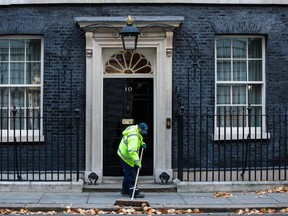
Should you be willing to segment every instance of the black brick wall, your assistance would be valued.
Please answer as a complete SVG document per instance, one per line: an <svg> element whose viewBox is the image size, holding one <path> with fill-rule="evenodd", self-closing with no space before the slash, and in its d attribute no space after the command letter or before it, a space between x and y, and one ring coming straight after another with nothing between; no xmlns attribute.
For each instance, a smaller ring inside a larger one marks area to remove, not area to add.
<svg viewBox="0 0 288 216"><path fill-rule="evenodd" d="M79 28L74 22L74 17L85 16L125 16L129 14L140 16L165 16L169 15L186 16L181 29L190 35L196 42L198 46L199 56L197 62L198 70L192 70L194 61L186 56L192 54L179 35L174 41L173 64L173 86L180 86L183 93L184 106L194 106L213 107L214 103L214 36L220 34L241 34L266 35L266 100L267 106L287 106L288 102L287 88L288 84L288 73L287 69L288 61L288 6L226 5L153 4L139 4L135 5L129 4L118 5L114 4L72 5L39 5L29 6L25 5L9 6L0 6L0 35L43 35L45 44L44 85L44 115L69 115L76 106L80 107L82 118L85 114L85 40ZM173 155L174 167L176 162L177 136L176 123L173 127ZM84 129L81 135L82 168L84 166ZM175 94L173 100L175 113L177 109ZM85 126L84 117L80 125ZM176 119L176 115L174 114L172 119Z"/></svg>

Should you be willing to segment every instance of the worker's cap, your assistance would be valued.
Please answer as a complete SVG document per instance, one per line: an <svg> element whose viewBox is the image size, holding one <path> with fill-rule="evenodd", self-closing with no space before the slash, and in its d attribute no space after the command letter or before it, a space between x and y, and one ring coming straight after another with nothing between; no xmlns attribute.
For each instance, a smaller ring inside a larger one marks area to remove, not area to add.
<svg viewBox="0 0 288 216"><path fill-rule="evenodd" d="M139 124L140 129L141 127L142 134L147 134L148 127L146 123L143 122Z"/></svg>

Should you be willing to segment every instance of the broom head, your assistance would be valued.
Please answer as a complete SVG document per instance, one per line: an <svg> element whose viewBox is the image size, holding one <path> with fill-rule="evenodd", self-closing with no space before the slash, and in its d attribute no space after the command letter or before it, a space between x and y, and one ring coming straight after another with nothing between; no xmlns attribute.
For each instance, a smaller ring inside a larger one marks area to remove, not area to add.
<svg viewBox="0 0 288 216"><path fill-rule="evenodd" d="M144 206L150 207L150 205L148 201L142 200L136 200L132 199L134 200L116 200L114 204L114 205L119 206L124 206L139 207L146 207Z"/></svg>

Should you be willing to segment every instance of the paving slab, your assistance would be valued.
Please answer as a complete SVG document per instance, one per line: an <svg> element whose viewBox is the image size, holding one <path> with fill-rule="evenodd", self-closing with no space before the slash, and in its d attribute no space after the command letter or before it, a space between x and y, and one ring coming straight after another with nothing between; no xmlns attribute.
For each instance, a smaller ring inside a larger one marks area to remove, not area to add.
<svg viewBox="0 0 288 216"><path fill-rule="evenodd" d="M41 192L24 192L26 193L20 192L0 192L0 196L1 203L12 203L17 204L17 203L21 204L28 203L36 203L40 200L43 195L43 193Z"/></svg>
<svg viewBox="0 0 288 216"><path fill-rule="evenodd" d="M109 204L113 205L117 198L118 199L122 199L126 198L119 193L114 192L107 192L105 193L89 193L89 195L87 203L90 204Z"/></svg>
<svg viewBox="0 0 288 216"><path fill-rule="evenodd" d="M182 194L183 199L185 200L186 204L191 205L225 205L230 205L234 203L232 202L231 201L231 200L223 198L206 197L202 196L197 196L189 195L191 196L186 196Z"/></svg>
<svg viewBox="0 0 288 216"><path fill-rule="evenodd" d="M287 204L288 206L288 193L273 193L269 194L270 197L274 199L279 203Z"/></svg>
<svg viewBox="0 0 288 216"><path fill-rule="evenodd" d="M39 202L41 204L55 203L64 204L83 204L87 203L89 193L44 193Z"/></svg>
<svg viewBox="0 0 288 216"><path fill-rule="evenodd" d="M182 197L177 193L145 193L145 197L144 199L148 201L150 204L154 204L159 205L159 204L168 205L184 205L186 204Z"/></svg>
<svg viewBox="0 0 288 216"><path fill-rule="evenodd" d="M235 194L233 194L233 196L229 198L234 204L249 204L253 203L254 204L258 203L267 204L276 204L278 203L273 197L265 195L260 195L248 193L245 194L239 193Z"/></svg>

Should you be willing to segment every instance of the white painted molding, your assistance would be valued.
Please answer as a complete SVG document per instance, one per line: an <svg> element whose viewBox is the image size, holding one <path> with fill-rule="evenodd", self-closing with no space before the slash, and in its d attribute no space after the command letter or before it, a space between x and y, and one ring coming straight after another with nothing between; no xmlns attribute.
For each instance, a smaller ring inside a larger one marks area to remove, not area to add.
<svg viewBox="0 0 288 216"><path fill-rule="evenodd" d="M153 139L154 147L154 157L153 174L156 182L160 182L159 175L165 170L171 177L173 173L172 166L172 130L166 128L166 118L172 118L172 60L173 40L173 31L169 28L165 32L160 24L160 27L154 27L153 34L147 30L147 37L138 39L138 50L144 49L149 50L154 54L150 56L154 61L155 73L153 73L154 85L154 122L154 135ZM87 175L93 171L100 177L97 182L101 183L103 179L103 91L103 78L108 78L103 76L104 52L105 49L118 49L122 46L120 38L116 41L111 34L107 34L111 29L102 29L102 31L98 31L93 28L87 28L85 33L86 39L86 50L93 52L92 56L86 54L86 132L86 156L85 181L87 181ZM184 19L184 17L178 16L135 16L135 21L137 26L142 24L145 25L156 23L173 25L171 29L178 27ZM124 17L79 17L74 20L81 28L91 25L104 24L104 25L123 26Z"/></svg>
<svg viewBox="0 0 288 216"><path fill-rule="evenodd" d="M204 0L156 0L158 1L152 0L0 0L0 5L5 5L26 4L108 4L113 4L130 3L134 4L141 3L174 3L195 4L257 4L261 5L262 4L266 5L268 4L275 5L279 4L280 5L288 5L288 4L287 0Z"/></svg>
<svg viewBox="0 0 288 216"><path fill-rule="evenodd" d="M184 21L185 17L183 16L133 16L134 21L134 25L138 27L143 27L148 25L146 24L157 24L168 25L172 27L179 27L180 24ZM125 25L127 17L128 16L121 16L123 17L116 16L110 17L106 16L106 17L93 16L91 17L76 17L74 18L74 22L78 24L80 28L83 28L93 24L105 25L106 24L111 25L117 28L122 28L124 24ZM89 29L86 31L90 31Z"/></svg>

